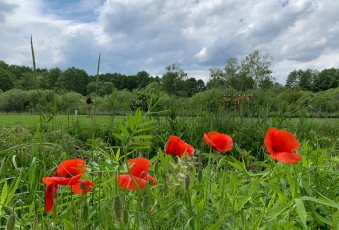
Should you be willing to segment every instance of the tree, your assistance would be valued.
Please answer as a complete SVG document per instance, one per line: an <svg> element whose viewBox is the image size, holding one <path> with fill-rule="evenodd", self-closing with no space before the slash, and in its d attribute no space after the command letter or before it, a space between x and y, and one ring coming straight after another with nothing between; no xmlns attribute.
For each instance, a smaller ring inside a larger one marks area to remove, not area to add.
<svg viewBox="0 0 339 230"><path fill-rule="evenodd" d="M59 96L58 101L58 106L59 110L64 111L68 111L71 109L80 109L84 110L86 106L85 99L81 94L73 92L68 92L64 94Z"/></svg>
<svg viewBox="0 0 339 230"><path fill-rule="evenodd" d="M218 88L222 87L226 87L226 76L223 70L219 68L210 68L210 78L206 86L207 89Z"/></svg>
<svg viewBox="0 0 339 230"><path fill-rule="evenodd" d="M241 72L246 74L246 76L252 78L253 80L253 89L258 88L260 88L260 86L267 86L267 82L271 82L273 83L274 78L271 76L272 72L269 68L271 64L272 57L268 54L261 55L259 50L256 50L250 54L242 61L241 66Z"/></svg>
<svg viewBox="0 0 339 230"><path fill-rule="evenodd" d="M25 72L24 74L23 72L21 78L17 79L14 84L15 86L15 88L23 89L27 90L36 89L36 85L33 73L31 72Z"/></svg>
<svg viewBox="0 0 339 230"><path fill-rule="evenodd" d="M205 85L203 81L201 79L197 81L195 78L189 78L183 82L184 90L187 94L188 97L190 97L199 92L203 91L205 89Z"/></svg>
<svg viewBox="0 0 339 230"><path fill-rule="evenodd" d="M295 70L289 73L289 74L286 80L286 87L291 88L292 88L298 85L302 90L304 90L311 91L313 87L314 81L314 79L318 72L315 70L308 69L305 71L304 71L300 69L299 70Z"/></svg>
<svg viewBox="0 0 339 230"><path fill-rule="evenodd" d="M28 105L27 98L27 92L20 89L11 89L1 94L0 103L0 109L7 112L13 111L20 112L18 113L25 111L26 108L24 108Z"/></svg>
<svg viewBox="0 0 339 230"><path fill-rule="evenodd" d="M59 78L62 73L62 71L58 68L53 68L49 70L47 74L44 75L46 79L47 83L48 90L49 89L55 89Z"/></svg>
<svg viewBox="0 0 339 230"><path fill-rule="evenodd" d="M315 92L329 90L327 89L335 88L339 86L339 69L332 68L330 69L325 69L320 72L315 76L313 85L313 89Z"/></svg>
<svg viewBox="0 0 339 230"><path fill-rule="evenodd" d="M151 79L150 79L149 75L150 74L145 71L140 71L140 73L139 71L135 77L135 81L137 84L139 89L140 88L145 88L149 83Z"/></svg>
<svg viewBox="0 0 339 230"><path fill-rule="evenodd" d="M90 80L89 77L85 71L80 69L76 69L75 67L71 67L66 70L62 73L58 79L57 84L56 84L59 90L66 89L69 93L69 91L73 91L81 94L85 96L87 93L87 86Z"/></svg>
<svg viewBox="0 0 339 230"><path fill-rule="evenodd" d="M13 82L14 76L8 71L2 68L0 68L0 90L5 91L6 91L13 88Z"/></svg>
<svg viewBox="0 0 339 230"><path fill-rule="evenodd" d="M108 95L112 93L113 91L114 86L112 82L97 82L99 83L94 82L90 82L87 86L87 94L96 94L96 93L100 96Z"/></svg>
<svg viewBox="0 0 339 230"><path fill-rule="evenodd" d="M258 49L244 58L241 62L236 58L232 58L228 59L226 64L223 69L216 68L210 69L210 80L207 84L207 88L217 88L221 87L228 88L233 88L243 92L249 89L253 90L257 88L263 88L267 89L273 86L273 81L274 79L271 74L273 72L269 69L272 57L269 54L261 55Z"/></svg>
<svg viewBox="0 0 339 230"><path fill-rule="evenodd" d="M187 74L182 70L178 64L173 64L171 65L166 67L167 72L163 75L161 83L162 87L163 90L170 95L178 95L183 89L183 81L186 80Z"/></svg>

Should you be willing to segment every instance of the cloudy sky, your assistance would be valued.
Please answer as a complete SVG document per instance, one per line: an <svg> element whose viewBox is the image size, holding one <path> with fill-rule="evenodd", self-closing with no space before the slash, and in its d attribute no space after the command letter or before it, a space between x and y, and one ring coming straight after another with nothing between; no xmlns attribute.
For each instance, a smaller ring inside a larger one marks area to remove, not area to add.
<svg viewBox="0 0 339 230"><path fill-rule="evenodd" d="M262 54L269 53L274 59L270 67L277 82L284 84L289 73L296 69L312 69L339 68L339 0L262 0L258 1L246 0L28 0L0 0L0 59L9 64L32 66L30 46L30 36L33 36L37 67L48 68L58 67L64 70L72 66L81 69L92 75L96 73L98 57L101 53L101 73L112 73L116 72L128 75L133 75L143 70L151 74L160 76L165 73L166 66L176 63L191 77L208 81L210 67L224 67L227 60L232 57L241 59L258 48Z"/></svg>

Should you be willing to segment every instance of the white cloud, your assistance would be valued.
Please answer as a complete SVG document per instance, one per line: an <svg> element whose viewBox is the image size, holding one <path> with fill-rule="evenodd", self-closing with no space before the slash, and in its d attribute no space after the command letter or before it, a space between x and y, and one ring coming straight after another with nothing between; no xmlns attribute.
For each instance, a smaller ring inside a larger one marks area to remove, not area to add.
<svg viewBox="0 0 339 230"><path fill-rule="evenodd" d="M101 72L118 72L124 74L135 74L139 71L145 70L153 75L162 75L165 71L165 67L174 63L180 64L182 69L187 72L189 77L208 80L209 68L223 66L230 57L243 58L258 48L263 53L268 53L275 58L271 68L278 82L284 84L289 72L301 68L321 69L339 66L339 13L339 0L293 0L264 0L255 2L244 0L223 1L219 0L201 0L173 1L149 0L142 1L126 0L75 0L61 3L56 0L5 0L0 3L0 30L4 31L0 39L0 59L12 64L31 65L31 59L29 39L32 33L37 63L40 68L59 67L63 69L73 66L84 69L90 74L95 74L98 54L101 53Z"/></svg>

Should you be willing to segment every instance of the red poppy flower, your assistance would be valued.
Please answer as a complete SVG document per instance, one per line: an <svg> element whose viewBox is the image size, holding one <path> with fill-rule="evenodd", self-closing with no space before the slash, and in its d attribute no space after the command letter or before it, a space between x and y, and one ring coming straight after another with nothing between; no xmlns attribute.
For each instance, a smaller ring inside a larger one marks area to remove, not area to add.
<svg viewBox="0 0 339 230"><path fill-rule="evenodd" d="M194 148L190 145L185 142L177 136L171 135L167 143L166 149L165 152L167 154L178 155L176 156L182 157L184 154L186 158L191 157L194 151Z"/></svg>
<svg viewBox="0 0 339 230"><path fill-rule="evenodd" d="M80 159L72 159L64 161L58 166L57 171L52 177L46 177L42 178L43 183L47 185L45 196L45 208L46 212L50 212L53 209L54 197L58 190L58 185L66 185L70 186L73 192L77 194L85 194L90 191L91 191L95 184L86 180L80 180L81 176L85 173L86 169L86 164L84 160Z"/></svg>
<svg viewBox="0 0 339 230"><path fill-rule="evenodd" d="M77 194L84 195L91 191L93 189L94 185L94 183L90 181L84 180L77 180L79 181L75 184L70 186L73 193Z"/></svg>
<svg viewBox="0 0 339 230"><path fill-rule="evenodd" d="M152 177L152 176L148 174L148 170L150 165L150 161L148 159L140 157L141 158L129 159L128 161L131 165L130 171L135 181L138 185L140 189L141 189L145 188L147 184L147 180L150 180L153 185L156 185L157 183L156 179ZM126 189L133 190L137 190L137 188L134 183L132 178L131 178L129 174L124 174L117 177L117 180L121 188Z"/></svg>
<svg viewBox="0 0 339 230"><path fill-rule="evenodd" d="M80 159L69 159L71 160L66 160L61 163L58 167L56 172L58 176L63 177L72 177L72 176L85 173L86 169L86 163L84 160Z"/></svg>
<svg viewBox="0 0 339 230"><path fill-rule="evenodd" d="M270 128L267 132L264 141L266 148L272 158L280 162L291 164L295 164L301 160L302 156L299 155L294 152L298 149L300 145L298 141L294 135L287 131L283 130L279 130L275 128Z"/></svg>
<svg viewBox="0 0 339 230"><path fill-rule="evenodd" d="M204 134L204 139L207 144L215 150L219 152L226 152L232 150L233 146L233 142L232 138L228 135L214 131L206 134Z"/></svg>

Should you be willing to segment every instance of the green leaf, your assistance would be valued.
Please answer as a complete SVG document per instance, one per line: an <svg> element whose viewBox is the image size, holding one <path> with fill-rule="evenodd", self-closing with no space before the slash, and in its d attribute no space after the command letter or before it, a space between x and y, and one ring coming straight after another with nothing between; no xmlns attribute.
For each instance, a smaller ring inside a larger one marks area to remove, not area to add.
<svg viewBox="0 0 339 230"><path fill-rule="evenodd" d="M63 219L64 225L66 230L74 230L74 224L70 221L66 219Z"/></svg>
<svg viewBox="0 0 339 230"><path fill-rule="evenodd" d="M127 122L128 126L133 133L135 129L133 120L132 116L128 115L127 116Z"/></svg>
<svg viewBox="0 0 339 230"><path fill-rule="evenodd" d="M13 181L9 189L9 192L7 196L6 200L4 204L9 204L7 203L11 202L12 198L13 198L17 188L18 188L19 183L20 179L20 175L15 182Z"/></svg>
<svg viewBox="0 0 339 230"><path fill-rule="evenodd" d="M260 214L256 219L256 220L252 225L251 227L253 227L250 229L255 230L259 229L260 223L261 225L262 220L265 210L263 209Z"/></svg>
<svg viewBox="0 0 339 230"><path fill-rule="evenodd" d="M2 189L1 197L0 201L1 199L1 204L5 204L5 203L7 196L8 192L8 188L7 181L5 181L3 186ZM2 209L2 206L1 207Z"/></svg>
<svg viewBox="0 0 339 230"><path fill-rule="evenodd" d="M338 210L332 214L332 217L333 229L339 229L339 210Z"/></svg>
<svg viewBox="0 0 339 230"><path fill-rule="evenodd" d="M334 201L329 199L325 197L322 197L325 199L320 199L312 197L302 197L299 199L306 201L311 201L319 204L324 205L328 207L332 207L338 209L339 209L339 204Z"/></svg>
<svg viewBox="0 0 339 230"><path fill-rule="evenodd" d="M140 127L153 125L156 121L154 120L148 120L150 121L146 121L139 124L137 125Z"/></svg>
<svg viewBox="0 0 339 230"><path fill-rule="evenodd" d="M119 124L118 129L119 127L119 129L126 137L130 137L130 134L127 129L123 124Z"/></svg>
<svg viewBox="0 0 339 230"><path fill-rule="evenodd" d="M281 204L278 202L277 202L272 209L268 210L267 216L267 220L269 221L276 220L276 219L278 216L289 208L289 206L285 204Z"/></svg>
<svg viewBox="0 0 339 230"><path fill-rule="evenodd" d="M112 134L123 143L126 144L127 142L127 140L121 135L117 133Z"/></svg>
<svg viewBox="0 0 339 230"><path fill-rule="evenodd" d="M304 205L302 200L301 200L297 198L296 200L295 198L296 210L298 215L303 225L303 228L306 229L307 229L307 225L306 223L307 217L307 213Z"/></svg>
<svg viewBox="0 0 339 230"><path fill-rule="evenodd" d="M313 210L311 212L313 218L316 222L322 226L326 226L324 225L326 224L330 226L332 226L332 222L319 214L317 211Z"/></svg>
<svg viewBox="0 0 339 230"><path fill-rule="evenodd" d="M142 113L139 107L135 112L135 117L134 115L135 121L135 123L138 124L140 123L142 117Z"/></svg>

